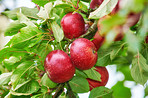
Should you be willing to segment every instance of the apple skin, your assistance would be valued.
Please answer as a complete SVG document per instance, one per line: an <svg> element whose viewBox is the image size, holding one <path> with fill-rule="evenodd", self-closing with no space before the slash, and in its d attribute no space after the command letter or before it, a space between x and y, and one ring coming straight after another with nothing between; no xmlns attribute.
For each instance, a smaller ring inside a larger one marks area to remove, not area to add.
<svg viewBox="0 0 148 98"><path fill-rule="evenodd" d="M92 0L90 4L90 8L93 9L94 9L100 6L104 0Z"/></svg>
<svg viewBox="0 0 148 98"><path fill-rule="evenodd" d="M97 51L99 50L99 49L102 45L105 39L105 38L100 35L98 31L97 31L94 37L92 38L95 38L91 41L93 42L95 46Z"/></svg>
<svg viewBox="0 0 148 98"><path fill-rule="evenodd" d="M71 45L70 49L70 53L71 59L75 67L81 70L86 70L91 68L96 64L98 56L97 55L96 49L94 44L90 41L87 39L83 38L79 38L74 41L73 42Z"/></svg>
<svg viewBox="0 0 148 98"><path fill-rule="evenodd" d="M122 40L124 36L123 27L124 26L115 26L114 29L115 27L115 31L117 34L114 40L114 41L118 41Z"/></svg>
<svg viewBox="0 0 148 98"><path fill-rule="evenodd" d="M90 91L94 88L102 86L105 86L107 83L109 78L109 74L106 68L107 67L96 66L95 68L97 69L95 69L99 74L100 72L101 78L101 82L99 81L97 81L87 78L88 84L89 82Z"/></svg>
<svg viewBox="0 0 148 98"><path fill-rule="evenodd" d="M76 38L80 36L85 33L85 23L83 17L78 13L73 13L71 12L67 14L62 18L61 23L62 28L64 32L65 37L69 38L70 39Z"/></svg>
<svg viewBox="0 0 148 98"><path fill-rule="evenodd" d="M53 82L58 83L63 83L71 79L73 76L75 72L75 68L72 63L70 58L64 51L60 50L55 50L51 52L46 56L46 58L44 63L44 67L48 75L48 76Z"/></svg>
<svg viewBox="0 0 148 98"><path fill-rule="evenodd" d="M132 13L132 12L128 14L127 19L125 25L129 27L133 26L137 24L140 18L141 14L142 13Z"/></svg>

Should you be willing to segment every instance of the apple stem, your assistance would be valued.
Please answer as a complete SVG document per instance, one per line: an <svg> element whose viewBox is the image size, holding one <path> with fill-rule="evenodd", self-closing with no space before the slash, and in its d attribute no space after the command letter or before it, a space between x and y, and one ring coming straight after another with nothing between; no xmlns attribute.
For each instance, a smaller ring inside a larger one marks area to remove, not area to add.
<svg viewBox="0 0 148 98"><path fill-rule="evenodd" d="M64 85L66 84L62 83L61 83L56 90L55 93L52 98L57 98L61 95L64 90Z"/></svg>
<svg viewBox="0 0 148 98"><path fill-rule="evenodd" d="M89 39L93 38L93 37L95 34L97 30L97 22L99 21L95 20L91 27L90 27L86 33L79 37L81 38L85 38Z"/></svg>

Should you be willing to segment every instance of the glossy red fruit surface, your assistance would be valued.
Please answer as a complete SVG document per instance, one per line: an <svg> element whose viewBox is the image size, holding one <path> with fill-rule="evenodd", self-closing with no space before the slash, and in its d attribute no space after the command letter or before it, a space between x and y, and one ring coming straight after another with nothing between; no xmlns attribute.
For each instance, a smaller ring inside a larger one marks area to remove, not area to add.
<svg viewBox="0 0 148 98"><path fill-rule="evenodd" d="M95 38L91 41L93 42L95 46L97 51L98 51L98 50L102 45L105 39L105 38L100 35L99 32L96 32L95 36L92 38Z"/></svg>
<svg viewBox="0 0 148 98"><path fill-rule="evenodd" d="M84 35L85 29L85 23L83 17L78 13L69 13L67 14L62 18L61 23L62 28L64 32L65 37L69 38L70 39L76 38L82 35L83 33Z"/></svg>
<svg viewBox="0 0 148 98"><path fill-rule="evenodd" d="M95 46L92 42L87 39L83 38L78 38L80 39L77 39L74 41L73 42L71 45L70 49L70 53L71 59L76 68L80 69L81 70L86 70L91 68L96 64L97 58L97 54Z"/></svg>
<svg viewBox="0 0 148 98"><path fill-rule="evenodd" d="M97 69L95 69L99 74L100 72L101 78L101 82L99 81L97 81L87 78L88 84L89 82L90 91L94 88L102 86L105 86L107 84L109 77L108 71L107 71L106 67L96 66L98 67L94 67Z"/></svg>
<svg viewBox="0 0 148 98"><path fill-rule="evenodd" d="M92 0L90 4L90 8L93 9L94 9L100 6L104 0Z"/></svg>
<svg viewBox="0 0 148 98"><path fill-rule="evenodd" d="M48 76L53 82L58 83L63 83L71 79L73 76L75 72L75 68L72 63L70 58L64 51L60 50L55 50L51 52L47 55L47 56L44 63L44 67L48 75Z"/></svg>

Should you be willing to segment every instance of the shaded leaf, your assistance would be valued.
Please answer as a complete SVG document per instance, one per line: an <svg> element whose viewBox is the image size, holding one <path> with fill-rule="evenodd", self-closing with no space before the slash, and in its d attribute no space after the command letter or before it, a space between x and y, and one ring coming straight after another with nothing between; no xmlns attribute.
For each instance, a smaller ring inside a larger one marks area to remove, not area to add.
<svg viewBox="0 0 148 98"><path fill-rule="evenodd" d="M14 56L18 57L21 56L25 56L23 55L27 54L25 50L21 49L19 49L7 47L7 48L2 49L0 52L0 61L1 63L4 59L8 58L7 59L9 59L9 57L13 55Z"/></svg>
<svg viewBox="0 0 148 98"><path fill-rule="evenodd" d="M146 62L146 59L139 53L136 55L135 56L132 62L131 73L132 76L135 81L143 85L147 82L148 78L147 73L148 75L148 66Z"/></svg>
<svg viewBox="0 0 148 98"><path fill-rule="evenodd" d="M43 94L45 93L41 94L38 94L31 97L32 98L52 98L52 95L50 95L47 93Z"/></svg>
<svg viewBox="0 0 148 98"><path fill-rule="evenodd" d="M101 81L101 75L96 71L94 67L93 68L86 70L82 71L89 77L86 78L89 78L93 80L100 81Z"/></svg>
<svg viewBox="0 0 148 98"><path fill-rule="evenodd" d="M38 9L36 8L29 8L25 7L22 7L18 8L17 8L13 10L9 11L2 12L2 14L7 15L5 16L9 16L7 17L14 20L17 20L17 13L20 12L20 8L21 10L21 12L26 16L30 18L32 18L37 19L38 17L36 14L38 13Z"/></svg>
<svg viewBox="0 0 148 98"><path fill-rule="evenodd" d="M14 64L20 61L20 59L19 58L12 56L8 59L4 59L3 63L5 67L9 70L11 70L17 66L17 63L16 65Z"/></svg>
<svg viewBox="0 0 148 98"><path fill-rule="evenodd" d="M30 42L30 39L35 38L33 37L37 36L38 33L42 31L38 30L38 28L36 27L28 26L23 28L19 31L22 33L19 33L13 36L13 38L7 43L7 47L8 46L19 48L23 48L27 46Z"/></svg>
<svg viewBox="0 0 148 98"><path fill-rule="evenodd" d="M6 36L10 36L14 35L19 32L20 29L26 26L26 24L22 23L21 23L18 21L13 21L15 22L11 22L7 28L4 34Z"/></svg>
<svg viewBox="0 0 148 98"><path fill-rule="evenodd" d="M97 87L92 90L91 91L89 97L90 98L112 98L112 93L113 91L112 90L107 88L103 86L99 87Z"/></svg>
<svg viewBox="0 0 148 98"><path fill-rule="evenodd" d="M57 24L55 21L51 23L52 31L53 29L53 34L57 42L59 42L64 38L64 34L63 31L58 24Z"/></svg>
<svg viewBox="0 0 148 98"><path fill-rule="evenodd" d="M34 64L35 63L30 61L26 61L22 63L21 63L12 74L11 79L12 84L13 88L14 90L17 85L22 76L31 68L32 68Z"/></svg>
<svg viewBox="0 0 148 98"><path fill-rule="evenodd" d="M138 51L139 49L140 51L141 46L140 41L136 35L135 35L130 31L128 32L126 32L125 37L126 43L127 41L129 51L134 52L134 53ZM132 39L132 40L131 41L131 39Z"/></svg>
<svg viewBox="0 0 148 98"><path fill-rule="evenodd" d="M131 93L130 88L125 87L123 82L119 82L121 81L117 82L112 88L113 92L113 97L116 98L131 98ZM121 92L122 92L122 93L121 94Z"/></svg>
<svg viewBox="0 0 148 98"><path fill-rule="evenodd" d="M89 91L89 86L88 81L84 78L78 77L74 77L73 79L69 81L69 84L73 92L78 93L84 93Z"/></svg>
<svg viewBox="0 0 148 98"><path fill-rule="evenodd" d="M76 70L75 74L76 72L76 76L80 77L87 78L87 76L83 71L76 69Z"/></svg>
<svg viewBox="0 0 148 98"><path fill-rule="evenodd" d="M50 88L53 88L57 86L57 83L52 82L49 78L46 73L45 73L41 79L41 80L40 84L46 86Z"/></svg>
<svg viewBox="0 0 148 98"><path fill-rule="evenodd" d="M33 93L38 91L40 87L37 81L33 80L29 81L26 82L22 84L24 85L22 85L18 88L16 89L18 90L12 91L14 90L10 90L11 94L19 96L22 95L29 95Z"/></svg>

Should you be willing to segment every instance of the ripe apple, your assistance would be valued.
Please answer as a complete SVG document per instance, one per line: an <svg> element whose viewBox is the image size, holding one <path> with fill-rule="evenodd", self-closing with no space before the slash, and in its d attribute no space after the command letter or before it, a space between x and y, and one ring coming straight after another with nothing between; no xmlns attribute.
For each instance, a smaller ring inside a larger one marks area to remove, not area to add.
<svg viewBox="0 0 148 98"><path fill-rule="evenodd" d="M95 69L99 74L100 72L101 77L101 81L97 81L87 78L88 84L89 82L90 91L94 88L102 86L105 86L107 84L109 77L108 71L107 71L106 67L96 66L98 67L94 67L97 69Z"/></svg>
<svg viewBox="0 0 148 98"><path fill-rule="evenodd" d="M127 19L125 25L129 27L133 26L138 23L139 19L140 19L141 13L132 13L132 12L128 14Z"/></svg>
<svg viewBox="0 0 148 98"><path fill-rule="evenodd" d="M114 29L115 29L115 33L117 33L116 37L115 37L114 41L118 41L122 40L124 36L123 27L124 26L115 26Z"/></svg>
<svg viewBox="0 0 148 98"><path fill-rule="evenodd" d="M61 23L61 25L63 29L65 37L69 38L70 39L76 38L82 35L83 33L84 35L85 29L85 23L83 17L78 13L73 13L71 12L67 14L62 18Z"/></svg>
<svg viewBox="0 0 148 98"><path fill-rule="evenodd" d="M93 42L95 46L97 51L98 51L98 50L101 46L103 43L105 39L105 38L100 35L98 31L97 31L94 37L92 38L95 38L91 41Z"/></svg>
<svg viewBox="0 0 148 98"><path fill-rule="evenodd" d="M119 5L121 0L119 0L117 3L117 4L113 10L112 9L111 15L112 15L116 14L119 10L120 9L120 5Z"/></svg>
<svg viewBox="0 0 148 98"><path fill-rule="evenodd" d="M75 72L75 68L72 63L70 58L64 51L60 50L55 50L51 52L46 56L46 58L44 63L44 67L48 75L48 76L53 82L58 83L63 83L71 79L73 76Z"/></svg>
<svg viewBox="0 0 148 98"><path fill-rule="evenodd" d="M95 46L92 42L87 39L83 38L79 38L74 41L73 42L71 45L70 49L70 53L71 59L75 67L81 70L86 70L91 68L96 64L97 58L98 57L97 54Z"/></svg>
<svg viewBox="0 0 148 98"><path fill-rule="evenodd" d="M104 0L92 0L90 4L90 8L93 9L94 9L100 6Z"/></svg>

